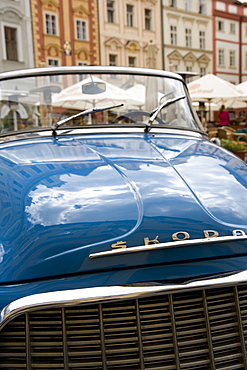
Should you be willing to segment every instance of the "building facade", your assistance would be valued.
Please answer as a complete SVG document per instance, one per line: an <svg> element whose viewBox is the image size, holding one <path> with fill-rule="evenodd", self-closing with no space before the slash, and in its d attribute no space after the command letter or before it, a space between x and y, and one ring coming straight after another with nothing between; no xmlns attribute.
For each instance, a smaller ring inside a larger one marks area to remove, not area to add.
<svg viewBox="0 0 247 370"><path fill-rule="evenodd" d="M170 71L187 72L194 72L201 76L209 72L236 84L247 80L247 3L235 0L30 0L26 1L18 0L1 0L0 5L0 71L47 66L98 65L110 65L159 68Z"/></svg>
<svg viewBox="0 0 247 370"><path fill-rule="evenodd" d="M213 73L226 80L235 84L237 84L247 80L247 9L246 4L240 2L225 0L218 1L214 0L213 3L213 48L214 52L213 63Z"/></svg>
<svg viewBox="0 0 247 370"><path fill-rule="evenodd" d="M1 41L0 46L0 72L18 69L22 69L34 66L33 47L30 6L29 1L25 1L1 0L0 5L0 37Z"/></svg>
<svg viewBox="0 0 247 370"><path fill-rule="evenodd" d="M35 67L50 66L66 66L90 64L94 65L99 64L98 20L97 5L96 0L31 0L31 6L33 25L33 37L35 56Z"/></svg>
<svg viewBox="0 0 247 370"><path fill-rule="evenodd" d="M99 14L100 54L101 54L100 63L103 65L112 65L138 67L148 67L163 68L162 57L162 44L161 21L161 0L98 0Z"/></svg>
<svg viewBox="0 0 247 370"><path fill-rule="evenodd" d="M181 71L194 72L201 76L212 71L212 57L213 53L212 46L212 5L211 0L163 0L163 27L164 53L164 69L172 71Z"/></svg>

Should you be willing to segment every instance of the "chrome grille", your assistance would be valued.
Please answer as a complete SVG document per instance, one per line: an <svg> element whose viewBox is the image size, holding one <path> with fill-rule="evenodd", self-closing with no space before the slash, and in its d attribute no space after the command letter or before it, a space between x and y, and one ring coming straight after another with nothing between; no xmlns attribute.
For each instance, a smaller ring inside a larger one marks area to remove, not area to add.
<svg viewBox="0 0 247 370"><path fill-rule="evenodd" d="M246 345L247 341L247 286L241 285L235 286L194 290L171 294L157 294L145 297L99 303L47 309L27 312L16 317L6 324L0 333L0 368L8 370L27 369L38 370L57 369L90 370L115 370L119 369L128 370L180 370L222 370L247 369Z"/></svg>

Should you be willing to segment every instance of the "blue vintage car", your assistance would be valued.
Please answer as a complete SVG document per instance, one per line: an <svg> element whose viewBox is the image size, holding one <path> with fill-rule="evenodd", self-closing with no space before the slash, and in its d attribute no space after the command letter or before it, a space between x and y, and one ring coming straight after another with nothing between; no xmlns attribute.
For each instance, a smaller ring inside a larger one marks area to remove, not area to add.
<svg viewBox="0 0 247 370"><path fill-rule="evenodd" d="M177 74L151 69L88 66L45 68L0 73L0 272L1 319L0 328L0 369L11 370L65 369L82 370L160 370L183 369L188 370L247 369L247 177L247 164L225 149L210 142L192 106L184 80Z"/></svg>

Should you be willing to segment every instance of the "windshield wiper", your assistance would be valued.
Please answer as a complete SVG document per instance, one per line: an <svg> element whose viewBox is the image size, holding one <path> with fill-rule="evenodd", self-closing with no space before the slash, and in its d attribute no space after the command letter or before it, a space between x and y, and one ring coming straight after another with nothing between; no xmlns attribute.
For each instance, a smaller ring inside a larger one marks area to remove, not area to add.
<svg viewBox="0 0 247 370"><path fill-rule="evenodd" d="M57 122L51 127L53 131L53 136L56 136L56 131L58 127L74 119L75 118L98 112L116 108L123 106L124 104L121 103L121 104L106 106L105 107L93 108L88 109L79 113L63 119Z"/></svg>
<svg viewBox="0 0 247 370"><path fill-rule="evenodd" d="M157 107L151 112L150 117L147 123L144 131L147 133L151 130L151 128L152 124L162 109L182 99L186 98L185 94L180 96L176 97L172 99L170 99L164 102Z"/></svg>

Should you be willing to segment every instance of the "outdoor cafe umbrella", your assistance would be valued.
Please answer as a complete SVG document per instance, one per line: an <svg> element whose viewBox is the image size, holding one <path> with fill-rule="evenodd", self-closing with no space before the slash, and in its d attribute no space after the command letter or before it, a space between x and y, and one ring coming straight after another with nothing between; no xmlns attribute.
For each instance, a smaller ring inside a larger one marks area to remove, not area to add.
<svg viewBox="0 0 247 370"><path fill-rule="evenodd" d="M247 81L245 81L237 85L236 86L237 91L238 91L244 95L247 96Z"/></svg>
<svg viewBox="0 0 247 370"><path fill-rule="evenodd" d="M238 97L224 98L219 99L218 102L227 106L235 109L240 108L246 108L247 106L247 81L246 81L237 85L233 85L239 95ZM217 99L215 102L217 103Z"/></svg>
<svg viewBox="0 0 247 370"><path fill-rule="evenodd" d="M242 96L240 92L238 92L235 86L229 82L213 74L207 74L200 78L199 78L192 82L188 83L188 87L190 95L192 101L200 101L209 103L209 119L210 121L211 102L219 103L224 104L228 99L237 100Z"/></svg>
<svg viewBox="0 0 247 370"><path fill-rule="evenodd" d="M241 95L241 96L237 101L233 101L231 105L234 108L242 108L247 107L247 81L245 81L241 83L237 85L236 84L236 89Z"/></svg>
<svg viewBox="0 0 247 370"><path fill-rule="evenodd" d="M129 104L130 102L133 104L140 105L141 102L123 89L93 76L94 77L89 77L62 90L60 93L53 96L52 105L55 106L60 106L70 109L82 110L87 109L93 107L101 107L107 104L111 104L114 105L120 103ZM101 83L105 85L105 89L98 93L83 93L83 85L85 86L93 82L94 83Z"/></svg>
<svg viewBox="0 0 247 370"><path fill-rule="evenodd" d="M140 101L140 106L145 104L145 99L149 99L150 91L144 84L137 83L125 91L128 91L126 92L133 96L139 101ZM156 100L156 107L159 103L160 105L160 99L165 95L161 93L156 91L157 95ZM149 95L146 93L149 92Z"/></svg>

